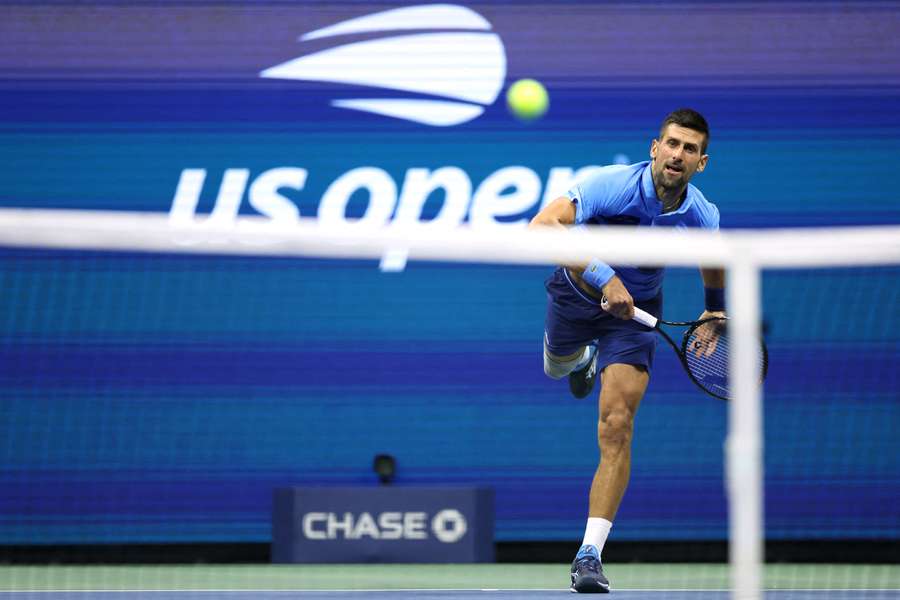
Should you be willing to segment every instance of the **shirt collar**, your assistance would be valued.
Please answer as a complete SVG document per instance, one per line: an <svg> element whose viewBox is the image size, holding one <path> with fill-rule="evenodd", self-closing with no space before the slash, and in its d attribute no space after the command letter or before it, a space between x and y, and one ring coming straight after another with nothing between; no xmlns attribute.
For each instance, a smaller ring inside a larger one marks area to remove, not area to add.
<svg viewBox="0 0 900 600"><path fill-rule="evenodd" d="M641 184L642 194L647 212L652 215L658 215L662 214L662 203L659 199L656 193L651 171L651 162L647 161L641 176ZM670 215L685 213L694 200L694 194L692 185L688 184L685 197L678 209L670 213L664 213Z"/></svg>
<svg viewBox="0 0 900 600"><path fill-rule="evenodd" d="M652 178L651 167L651 162L647 161L642 173L641 178L641 186L642 196L644 203L644 207L648 214L656 216L661 213L662 205L657 196Z"/></svg>

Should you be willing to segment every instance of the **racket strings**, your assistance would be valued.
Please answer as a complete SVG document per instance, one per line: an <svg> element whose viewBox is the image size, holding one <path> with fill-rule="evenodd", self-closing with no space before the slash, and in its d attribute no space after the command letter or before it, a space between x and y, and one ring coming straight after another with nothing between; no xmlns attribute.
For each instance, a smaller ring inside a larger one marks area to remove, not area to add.
<svg viewBox="0 0 900 600"><path fill-rule="evenodd" d="M690 332L684 347L685 358L688 370L699 385L709 392L722 397L728 397L728 334L723 330L712 340L706 335L702 335L695 329Z"/></svg>
<svg viewBox="0 0 900 600"><path fill-rule="evenodd" d="M728 381L729 343L727 329L723 327L717 329L716 335L711 337L708 332L695 328L688 332L683 348L684 355L688 371L700 387L715 395L725 398L730 397ZM761 345L758 353L757 368L761 380L766 368L767 357L764 350Z"/></svg>

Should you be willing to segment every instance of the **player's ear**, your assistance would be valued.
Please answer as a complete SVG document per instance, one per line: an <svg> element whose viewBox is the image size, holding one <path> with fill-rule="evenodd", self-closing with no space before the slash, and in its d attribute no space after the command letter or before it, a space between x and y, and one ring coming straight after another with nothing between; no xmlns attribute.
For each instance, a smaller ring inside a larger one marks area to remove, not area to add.
<svg viewBox="0 0 900 600"><path fill-rule="evenodd" d="M657 153L658 149L658 145L659 143L657 139L653 139L651 143L650 150L650 157L655 160Z"/></svg>
<svg viewBox="0 0 900 600"><path fill-rule="evenodd" d="M702 172L705 168L708 162L709 156L709 155L704 154L699 161L698 165L697 172Z"/></svg>

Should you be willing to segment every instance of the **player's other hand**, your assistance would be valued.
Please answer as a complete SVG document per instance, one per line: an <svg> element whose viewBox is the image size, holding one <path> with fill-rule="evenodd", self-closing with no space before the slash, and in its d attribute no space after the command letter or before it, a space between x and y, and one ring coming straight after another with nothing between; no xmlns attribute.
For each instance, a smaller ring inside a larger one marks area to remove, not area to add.
<svg viewBox="0 0 900 600"><path fill-rule="evenodd" d="M634 300L621 281L617 276L613 276L603 287L602 290L607 302L604 308L608 312L618 318L625 320L629 320L633 318L634 314Z"/></svg>
<svg viewBox="0 0 900 600"><path fill-rule="evenodd" d="M700 316L697 320L704 320L712 318L726 318L726 313L723 311L713 311L705 310Z"/></svg>
<svg viewBox="0 0 900 600"><path fill-rule="evenodd" d="M723 321L712 321L698 327L696 331L696 338L690 351L698 358L710 356L714 354L720 337L724 331L725 326ZM700 316L698 320L704 320L714 318L726 318L724 311L704 311Z"/></svg>

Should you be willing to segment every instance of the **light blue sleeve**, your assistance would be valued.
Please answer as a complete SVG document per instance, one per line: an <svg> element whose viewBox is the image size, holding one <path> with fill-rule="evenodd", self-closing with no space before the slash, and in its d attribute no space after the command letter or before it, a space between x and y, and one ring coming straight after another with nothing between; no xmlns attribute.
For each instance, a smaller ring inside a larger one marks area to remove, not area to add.
<svg viewBox="0 0 900 600"><path fill-rule="evenodd" d="M706 200L701 193L699 200L696 204L698 209L697 212L697 226L704 229L719 230L720 214L716 205Z"/></svg>
<svg viewBox="0 0 900 600"><path fill-rule="evenodd" d="M624 185L626 184L631 167L620 165L610 165L597 170L588 178L572 187L566 194L576 204L576 213L575 224L582 225L595 216L602 215L621 197Z"/></svg>
<svg viewBox="0 0 900 600"><path fill-rule="evenodd" d="M704 227L711 229L719 229L720 218L720 214L718 208L714 204L710 204L711 210L710 217Z"/></svg>

